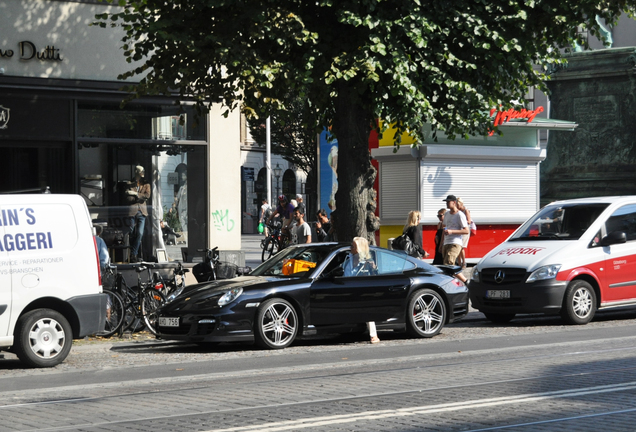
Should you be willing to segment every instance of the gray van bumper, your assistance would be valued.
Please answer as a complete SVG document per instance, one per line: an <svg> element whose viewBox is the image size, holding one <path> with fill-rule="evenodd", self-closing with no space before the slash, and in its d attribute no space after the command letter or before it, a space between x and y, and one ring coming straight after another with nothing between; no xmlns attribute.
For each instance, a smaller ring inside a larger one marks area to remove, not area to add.
<svg viewBox="0 0 636 432"><path fill-rule="evenodd" d="M95 334L103 331L105 325L107 301L108 295L101 293L99 294L80 296L71 298L67 301L73 308L79 320L79 333L73 337L78 338Z"/></svg>

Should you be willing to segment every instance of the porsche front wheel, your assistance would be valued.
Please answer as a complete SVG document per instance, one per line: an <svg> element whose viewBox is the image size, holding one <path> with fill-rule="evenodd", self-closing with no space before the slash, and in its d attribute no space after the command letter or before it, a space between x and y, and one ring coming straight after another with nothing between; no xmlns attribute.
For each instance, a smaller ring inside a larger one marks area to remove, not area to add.
<svg viewBox="0 0 636 432"><path fill-rule="evenodd" d="M287 301L283 299L269 299L261 304L259 308L254 326L256 344L262 348L271 349L281 349L287 347L293 342L299 331L299 322L297 313L292 305Z"/></svg>

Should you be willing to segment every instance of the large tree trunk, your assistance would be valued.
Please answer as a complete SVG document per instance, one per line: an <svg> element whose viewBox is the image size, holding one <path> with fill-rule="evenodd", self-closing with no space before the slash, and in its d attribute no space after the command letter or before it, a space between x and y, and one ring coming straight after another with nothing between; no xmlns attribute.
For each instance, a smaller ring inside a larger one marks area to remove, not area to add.
<svg viewBox="0 0 636 432"><path fill-rule="evenodd" d="M369 117L368 111L355 104L350 96L350 89L342 85L339 90L339 95L336 101L336 112L333 127L333 131L338 141L338 165L337 169L338 183L338 189L336 195L335 227L339 241L350 242L356 236L367 238L373 243L374 235L373 231L377 229L378 223L370 223L369 207L374 207L375 203L370 203L370 198L374 197L373 186L377 173L370 161L370 156L368 140L373 119Z"/></svg>

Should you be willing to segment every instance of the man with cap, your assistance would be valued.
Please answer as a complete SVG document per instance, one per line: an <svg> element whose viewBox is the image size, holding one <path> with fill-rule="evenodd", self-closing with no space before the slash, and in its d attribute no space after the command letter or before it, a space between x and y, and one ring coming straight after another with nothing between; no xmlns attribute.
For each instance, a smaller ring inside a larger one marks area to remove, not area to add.
<svg viewBox="0 0 636 432"><path fill-rule="evenodd" d="M128 187L126 191L126 202L129 206L128 218L127 219L130 232L129 241L131 248L131 262L137 262L146 220L148 215L146 201L150 198L151 192L150 185L145 179L145 170L141 165L135 166L135 179L128 183Z"/></svg>
<svg viewBox="0 0 636 432"><path fill-rule="evenodd" d="M445 200L448 211L445 213L443 221L443 233L442 240L443 248L442 250L444 265L455 265L457 259L463 247L462 235L470 232L466 218L463 212L459 211L457 204L457 199L455 195L448 195ZM460 272L455 276L464 282L468 281Z"/></svg>

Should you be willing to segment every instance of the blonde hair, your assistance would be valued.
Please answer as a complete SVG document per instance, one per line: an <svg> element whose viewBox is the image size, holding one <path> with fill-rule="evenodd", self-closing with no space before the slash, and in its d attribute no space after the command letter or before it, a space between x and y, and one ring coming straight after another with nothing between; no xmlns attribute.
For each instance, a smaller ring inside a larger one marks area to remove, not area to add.
<svg viewBox="0 0 636 432"><path fill-rule="evenodd" d="M353 241L356 245L357 250L358 254L360 260L367 260L371 258L370 252L369 249L369 244L366 238L360 237L354 237Z"/></svg>
<svg viewBox="0 0 636 432"><path fill-rule="evenodd" d="M440 208L442 209L438 210L437 214L440 214L441 212L442 215L446 213L447 209L445 208Z"/></svg>
<svg viewBox="0 0 636 432"><path fill-rule="evenodd" d="M415 210L411 211L410 211L407 217L406 223L404 227L404 231L410 227L419 225L420 219L420 212Z"/></svg>
<svg viewBox="0 0 636 432"><path fill-rule="evenodd" d="M457 197L457 203L463 206L464 204L464 203L461 197Z"/></svg>

